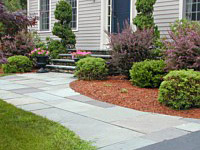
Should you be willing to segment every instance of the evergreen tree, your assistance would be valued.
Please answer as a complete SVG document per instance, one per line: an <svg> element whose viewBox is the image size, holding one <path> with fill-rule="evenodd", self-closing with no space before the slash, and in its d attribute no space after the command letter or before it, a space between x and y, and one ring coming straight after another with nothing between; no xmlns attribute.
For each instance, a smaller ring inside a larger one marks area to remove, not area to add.
<svg viewBox="0 0 200 150"><path fill-rule="evenodd" d="M55 13L55 18L59 21L54 24L54 25L52 33L60 38L61 38L61 43L66 47L71 47L75 45L76 43L75 35L72 30L70 26L70 24L72 20L72 8L68 1L66 0L60 0L56 5L56 9L54 15Z"/></svg>
<svg viewBox="0 0 200 150"><path fill-rule="evenodd" d="M156 38L159 38L160 37L160 33L157 26L155 25L153 16L154 6L155 2L156 4L156 0L137 0L136 5L137 13L138 13L136 17L133 19L133 23L135 24L137 28L141 30L144 29L150 28L154 28L154 34Z"/></svg>

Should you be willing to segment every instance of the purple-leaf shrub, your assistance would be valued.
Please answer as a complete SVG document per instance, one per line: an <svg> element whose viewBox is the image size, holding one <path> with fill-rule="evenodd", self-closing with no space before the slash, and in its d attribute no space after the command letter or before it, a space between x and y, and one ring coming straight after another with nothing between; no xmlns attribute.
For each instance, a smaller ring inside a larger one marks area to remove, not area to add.
<svg viewBox="0 0 200 150"><path fill-rule="evenodd" d="M136 30L138 31L133 32L131 26L126 23L124 30L120 33L116 34L111 34L109 35L110 39L109 45L113 51L112 57L111 64L116 67L119 73L125 75L129 77L129 71L131 68L134 62L138 62L143 61L149 58L150 58L150 52L153 46L154 40L154 30L152 29Z"/></svg>
<svg viewBox="0 0 200 150"><path fill-rule="evenodd" d="M0 64L4 64L7 63L7 60L4 56L2 51L0 49Z"/></svg>
<svg viewBox="0 0 200 150"><path fill-rule="evenodd" d="M191 27L179 27L176 32L174 32L170 31L169 33L171 40L166 42L165 43L167 49L166 54L166 59L167 69L170 70L189 69L193 69L199 71L200 71L200 31L190 26ZM178 35L177 33L178 31Z"/></svg>
<svg viewBox="0 0 200 150"><path fill-rule="evenodd" d="M3 50L5 57L9 58L8 57L16 55L20 55L29 56L29 53L35 48L34 39L32 33L26 32L27 31L22 31L20 32L13 37L9 36L6 36L3 38L4 42L3 44L4 48Z"/></svg>

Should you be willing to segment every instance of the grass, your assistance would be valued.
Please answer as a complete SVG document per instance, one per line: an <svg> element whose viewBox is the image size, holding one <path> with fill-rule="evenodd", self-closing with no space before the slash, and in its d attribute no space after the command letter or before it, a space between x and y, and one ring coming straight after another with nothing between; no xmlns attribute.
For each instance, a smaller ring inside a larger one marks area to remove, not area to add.
<svg viewBox="0 0 200 150"><path fill-rule="evenodd" d="M75 133L56 123L48 120L39 116L35 115L30 112L27 112L17 108L12 105L8 104L2 100L0 100L0 150L97 150L89 143L80 139Z"/></svg>

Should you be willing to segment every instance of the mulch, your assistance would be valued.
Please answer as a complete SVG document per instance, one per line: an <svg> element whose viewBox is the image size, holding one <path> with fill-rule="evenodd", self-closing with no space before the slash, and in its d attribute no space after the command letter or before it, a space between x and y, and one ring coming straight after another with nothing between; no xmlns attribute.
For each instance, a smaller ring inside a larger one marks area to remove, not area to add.
<svg viewBox="0 0 200 150"><path fill-rule="evenodd" d="M113 104L129 108L146 112L150 112L164 114L175 116L179 116L189 118L200 118L200 109L198 108L187 110L174 110L159 103L157 99L158 99L158 89L139 88L139 87L134 86L127 80L123 77L122 76L119 76L115 77L109 77L108 80L102 81L87 81L79 80L75 81L70 84L71 88L80 93L91 98Z"/></svg>

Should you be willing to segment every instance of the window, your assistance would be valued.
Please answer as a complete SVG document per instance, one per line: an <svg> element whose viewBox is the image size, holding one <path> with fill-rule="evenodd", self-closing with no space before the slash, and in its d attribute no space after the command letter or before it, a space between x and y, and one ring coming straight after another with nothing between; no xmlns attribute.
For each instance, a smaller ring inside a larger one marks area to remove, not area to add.
<svg viewBox="0 0 200 150"><path fill-rule="evenodd" d="M200 21L200 0L185 0L185 12L184 10L185 14L185 18L192 21Z"/></svg>
<svg viewBox="0 0 200 150"><path fill-rule="evenodd" d="M108 27L108 32L111 33L111 29L112 15L112 0L108 0L108 25L107 23Z"/></svg>
<svg viewBox="0 0 200 150"><path fill-rule="evenodd" d="M49 15L50 17L49 13L50 15L49 0L40 0L40 31L49 31L50 27L50 20Z"/></svg>
<svg viewBox="0 0 200 150"><path fill-rule="evenodd" d="M72 7L72 17L71 26L73 30L77 30L77 18L78 20L77 13L77 0L69 0L70 3Z"/></svg>

